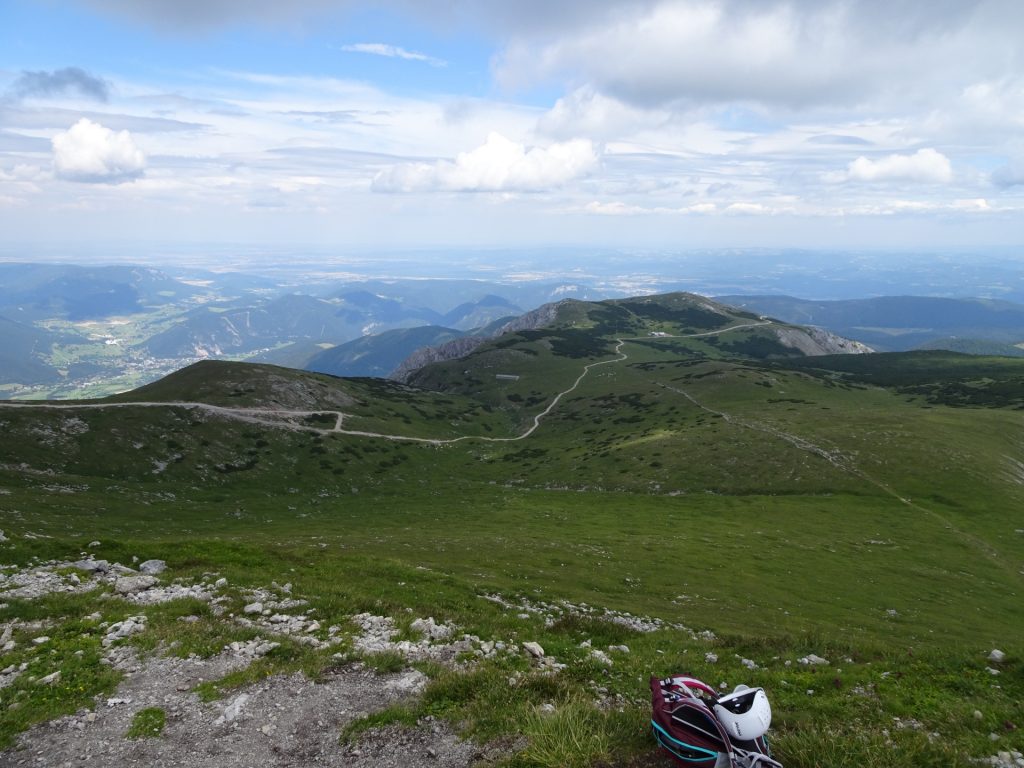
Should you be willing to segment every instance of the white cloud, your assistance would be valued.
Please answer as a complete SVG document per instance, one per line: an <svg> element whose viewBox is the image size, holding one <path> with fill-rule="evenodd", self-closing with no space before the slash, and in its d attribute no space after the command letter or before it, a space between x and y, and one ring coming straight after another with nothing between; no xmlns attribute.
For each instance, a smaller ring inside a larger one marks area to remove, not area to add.
<svg viewBox="0 0 1024 768"><path fill-rule="evenodd" d="M949 183L953 177L951 163L947 157L933 148L923 148L911 155L892 154L876 160L861 156L850 162L845 172L826 174L825 180L835 182L851 181L871 183L884 182Z"/></svg>
<svg viewBox="0 0 1024 768"><path fill-rule="evenodd" d="M373 180L372 190L381 192L448 191L489 192L507 191L534 192L560 186L591 171L598 164L598 156L594 146L589 140L575 139L545 147L530 147L510 140L497 132L491 132L483 145L469 152L460 153L453 161L439 160L432 164L424 163L400 164L380 171Z"/></svg>
<svg viewBox="0 0 1024 768"><path fill-rule="evenodd" d="M766 206L758 203L742 202L737 202L731 204L725 208L725 213L747 215L758 215L772 212L772 210Z"/></svg>
<svg viewBox="0 0 1024 768"><path fill-rule="evenodd" d="M999 76L1016 61L1022 9L1014 0L966 0L949 2L884 4L865 0L660 0L622 4L610 13L595 12L589 19L576 18L575 27L560 34L521 33L510 41L496 67L499 80L514 87L546 80L584 84L629 103L645 106L753 102L790 108L824 104L863 107L864 103L883 101L890 105L931 100L935 106L948 102L950 95L971 82Z"/></svg>
<svg viewBox="0 0 1024 768"><path fill-rule="evenodd" d="M584 212L604 216L676 215L711 214L718 212L716 204L708 202L702 202L680 207L669 207L665 206L651 207L636 206L618 201L607 202L593 201L580 208Z"/></svg>
<svg viewBox="0 0 1024 768"><path fill-rule="evenodd" d="M424 62L436 67L447 67L447 61L418 52L407 50L401 47L382 43L358 43L341 46L342 51L368 54L391 58L397 58L407 60Z"/></svg>
<svg viewBox="0 0 1024 768"><path fill-rule="evenodd" d="M130 133L126 130L116 132L83 117L67 131L57 134L52 140L54 172L57 176L66 180L81 182L117 183L139 177L144 171L146 162L144 154L135 144Z"/></svg>
<svg viewBox="0 0 1024 768"><path fill-rule="evenodd" d="M973 198L971 199L957 199L950 202L939 201L897 200L890 203L891 210L898 212L915 212L948 211L971 213L986 213L996 211L985 198Z"/></svg>
<svg viewBox="0 0 1024 768"><path fill-rule="evenodd" d="M638 109L586 87L576 90L557 100L553 107L538 120L538 130L544 134L556 138L585 135L593 137L612 138L630 134L639 130L652 130L669 122L669 115L662 112Z"/></svg>

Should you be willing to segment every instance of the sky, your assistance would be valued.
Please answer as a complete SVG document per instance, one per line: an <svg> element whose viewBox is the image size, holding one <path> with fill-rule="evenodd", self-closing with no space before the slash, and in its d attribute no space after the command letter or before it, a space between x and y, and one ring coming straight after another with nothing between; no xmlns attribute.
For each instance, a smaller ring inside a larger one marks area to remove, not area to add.
<svg viewBox="0 0 1024 768"><path fill-rule="evenodd" d="M927 248L1024 246L1024 4L1017 0L528 0L378 0L0 0L0 245L24 250L56 244L244 243L345 248L532 247L542 246L706 248L710 247Z"/></svg>

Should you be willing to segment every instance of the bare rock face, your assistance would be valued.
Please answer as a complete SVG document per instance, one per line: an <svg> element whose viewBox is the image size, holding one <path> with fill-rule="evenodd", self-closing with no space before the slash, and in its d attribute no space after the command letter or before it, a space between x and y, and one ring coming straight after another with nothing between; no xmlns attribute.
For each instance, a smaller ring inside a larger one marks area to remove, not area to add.
<svg viewBox="0 0 1024 768"><path fill-rule="evenodd" d="M403 383L407 382L410 376L422 367L434 363L461 358L469 354L489 339L485 337L470 336L452 340L441 345L433 347L425 347L415 351L390 374L389 378Z"/></svg>
<svg viewBox="0 0 1024 768"><path fill-rule="evenodd" d="M434 363L457 359L468 355L487 341L508 333L539 328L553 323L557 318L559 309L566 301L546 304L506 323L490 336L473 336L456 339L435 347L425 347L414 352L388 377L399 382L407 383L414 373L425 366Z"/></svg>
<svg viewBox="0 0 1024 768"><path fill-rule="evenodd" d="M845 338L832 333L821 328L811 327L803 328L781 327L775 329L775 333L782 344L798 350L808 356L816 356L836 354L866 354L875 351L863 343Z"/></svg>

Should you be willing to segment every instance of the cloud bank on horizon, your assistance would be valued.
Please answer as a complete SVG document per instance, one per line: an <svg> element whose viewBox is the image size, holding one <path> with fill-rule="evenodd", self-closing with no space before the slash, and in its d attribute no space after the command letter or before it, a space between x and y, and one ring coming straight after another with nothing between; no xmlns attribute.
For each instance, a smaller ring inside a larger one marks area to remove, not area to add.
<svg viewBox="0 0 1024 768"><path fill-rule="evenodd" d="M26 0L11 0L0 33L0 223L10 240L31 242L41 232L67 231L84 238L311 242L366 246L559 243L675 246L1020 244L1024 220L1024 8L1017 0L935 0L929 3L848 0L568 0L562 3L407 0L371 4L352 0L203 0L64 0L44 9Z"/></svg>

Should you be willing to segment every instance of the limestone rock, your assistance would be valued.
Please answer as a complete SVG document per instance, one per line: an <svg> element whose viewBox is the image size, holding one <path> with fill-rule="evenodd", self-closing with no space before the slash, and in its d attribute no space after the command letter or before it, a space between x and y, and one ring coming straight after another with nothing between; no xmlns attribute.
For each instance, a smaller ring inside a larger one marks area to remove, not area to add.
<svg viewBox="0 0 1024 768"><path fill-rule="evenodd" d="M117 579L114 586L115 592L121 595L127 595L132 594L146 590L158 583L158 579L153 576L144 574L136 576L125 576Z"/></svg>
<svg viewBox="0 0 1024 768"><path fill-rule="evenodd" d="M539 643L533 642L524 642L522 646L533 658L543 658L545 654L543 647Z"/></svg>

